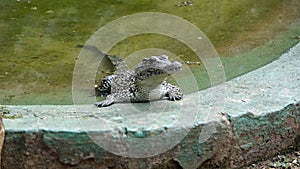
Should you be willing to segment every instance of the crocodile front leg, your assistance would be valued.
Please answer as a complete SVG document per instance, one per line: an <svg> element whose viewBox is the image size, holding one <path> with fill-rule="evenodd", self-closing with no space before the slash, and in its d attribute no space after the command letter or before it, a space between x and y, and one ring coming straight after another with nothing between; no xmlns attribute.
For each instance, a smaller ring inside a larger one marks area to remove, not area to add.
<svg viewBox="0 0 300 169"><path fill-rule="evenodd" d="M164 89L165 93L164 92L165 96L166 98L167 96L168 100L172 101L179 100L181 100L183 97L183 93L180 87L176 86L173 85L166 82L165 81L162 85Z"/></svg>

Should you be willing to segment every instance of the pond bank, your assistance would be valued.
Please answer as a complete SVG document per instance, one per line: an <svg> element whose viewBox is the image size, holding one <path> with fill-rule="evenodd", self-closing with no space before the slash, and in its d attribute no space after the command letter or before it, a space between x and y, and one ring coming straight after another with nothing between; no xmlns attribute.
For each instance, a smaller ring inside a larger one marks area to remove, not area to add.
<svg viewBox="0 0 300 169"><path fill-rule="evenodd" d="M122 168L161 168L165 167L178 168L195 168L199 166L204 167L239 168L258 160L273 156L279 151L287 149L291 146L299 144L300 132L300 81L299 77L300 67L300 42L295 47L291 48L288 53L284 54L277 60L259 69L214 87L186 96L182 101L174 102L158 101L154 105L166 105L164 113L160 114L143 112L135 113L125 110L133 105L129 104L117 104L107 108L100 109L90 105L72 105L6 106L2 108L8 114L17 118L4 118L4 123L7 133L2 158L3 158L2 167L23 168L40 168L44 166L51 168L88 168L99 167ZM106 149L106 144L99 146L95 135L99 134L97 139L106 138L112 138L99 143L106 143L112 147L119 145L118 150L132 156L130 151L140 153L144 152L152 154L154 149L161 141L171 143L179 135L173 147L158 155L147 158L126 158L114 155ZM128 139L134 141L134 139L143 139L136 142L131 142L137 149L123 145L120 141ZM147 144L141 145L144 138L152 138L159 139ZM150 125L144 125L143 121L134 121L143 118L148 118ZM134 105L143 107L144 103ZM191 119L195 120L191 124Z"/></svg>

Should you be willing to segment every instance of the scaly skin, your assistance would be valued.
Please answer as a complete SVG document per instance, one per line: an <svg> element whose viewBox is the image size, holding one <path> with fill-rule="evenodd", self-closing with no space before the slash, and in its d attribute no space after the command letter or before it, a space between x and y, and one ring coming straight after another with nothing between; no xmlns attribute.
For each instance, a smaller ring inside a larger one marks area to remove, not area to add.
<svg viewBox="0 0 300 169"><path fill-rule="evenodd" d="M99 107L103 107L108 106L114 103L121 102L142 102L167 98L172 101L178 100L182 99L183 95L181 89L177 86L170 84L165 81L169 75L181 70L182 64L176 61L172 62L169 61L166 55L160 56L153 56L149 58L145 58L142 62L140 62L134 70L124 69L121 71L116 70L116 72L114 75L108 76L103 80L101 84L95 86L96 96L107 96L105 100L96 103L95 105Z"/></svg>

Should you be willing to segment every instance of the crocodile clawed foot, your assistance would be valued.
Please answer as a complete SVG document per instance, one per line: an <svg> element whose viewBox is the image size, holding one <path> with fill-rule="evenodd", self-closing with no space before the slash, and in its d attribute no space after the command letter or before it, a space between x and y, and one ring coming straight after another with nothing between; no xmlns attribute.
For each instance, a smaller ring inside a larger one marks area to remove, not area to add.
<svg viewBox="0 0 300 169"><path fill-rule="evenodd" d="M172 101L181 100L183 98L183 94L181 93L169 93L166 95L168 98L168 100Z"/></svg>
<svg viewBox="0 0 300 169"><path fill-rule="evenodd" d="M113 102L109 100L103 100L105 101L97 102L96 101L95 106L100 107L105 107L109 106L113 104Z"/></svg>
<svg viewBox="0 0 300 169"><path fill-rule="evenodd" d="M169 95L168 100L172 101L181 100L183 98L180 96L170 96Z"/></svg>

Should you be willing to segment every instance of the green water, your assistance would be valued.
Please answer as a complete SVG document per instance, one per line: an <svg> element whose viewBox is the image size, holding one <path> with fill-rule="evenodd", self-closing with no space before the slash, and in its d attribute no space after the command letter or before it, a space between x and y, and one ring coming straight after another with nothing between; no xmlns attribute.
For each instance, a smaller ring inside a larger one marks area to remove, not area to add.
<svg viewBox="0 0 300 169"><path fill-rule="evenodd" d="M0 104L72 104L72 75L75 63L81 49L77 45L83 45L95 31L106 24L123 16L140 12L162 12L178 16L187 20L199 27L209 38L218 51L224 66L227 80L267 64L298 42L298 39L292 38L300 35L299 10L300 0L283 1L279 0L235 0L229 1L203 0L193 1L193 6L176 7L175 5L181 2L177 0L130 0L126 1L116 0L92 0L85 2L66 0L58 1L40 0L36 1L10 0L0 0L0 52ZM171 51L185 61L198 61L197 56L188 48L180 42L164 36L150 34L131 37L120 42L109 52L124 57L136 51L147 48L161 48ZM202 65L190 65L199 85L199 89L209 87L210 83L206 71Z"/></svg>

